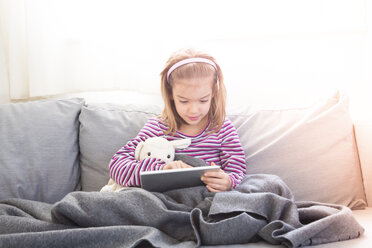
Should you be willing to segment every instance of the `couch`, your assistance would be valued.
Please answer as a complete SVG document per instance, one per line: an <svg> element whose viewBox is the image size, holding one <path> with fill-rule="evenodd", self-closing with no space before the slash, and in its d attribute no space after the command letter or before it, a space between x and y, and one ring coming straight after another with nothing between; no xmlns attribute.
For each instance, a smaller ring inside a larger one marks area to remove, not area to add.
<svg viewBox="0 0 372 248"><path fill-rule="evenodd" d="M371 241L372 229L372 157L370 150L372 135L372 123L356 122L351 119L348 109L349 99L343 92L338 92L328 98L306 107L281 109L256 109L249 106L228 110L228 116L236 126L246 155L247 174L271 174L279 176L292 191L296 201L310 201L347 206L352 210L355 217L365 230L361 237L345 241L322 244L316 247L367 247ZM0 200L18 198L53 204L59 201L71 192L97 192L109 181L108 166L111 157L126 141L135 136L148 118L161 113L161 106L154 104L120 104L87 102L82 98L63 98L31 101L22 103L13 103L0 106ZM230 247L272 247L268 243L261 241L255 243L235 244Z"/></svg>

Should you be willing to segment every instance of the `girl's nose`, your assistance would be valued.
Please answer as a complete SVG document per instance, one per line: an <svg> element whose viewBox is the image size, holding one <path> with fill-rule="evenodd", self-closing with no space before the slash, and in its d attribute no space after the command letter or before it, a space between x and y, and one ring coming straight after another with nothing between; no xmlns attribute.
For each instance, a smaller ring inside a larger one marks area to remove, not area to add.
<svg viewBox="0 0 372 248"><path fill-rule="evenodd" d="M197 104L198 103L191 103L189 108L189 112L192 113L198 112L197 111L198 107Z"/></svg>

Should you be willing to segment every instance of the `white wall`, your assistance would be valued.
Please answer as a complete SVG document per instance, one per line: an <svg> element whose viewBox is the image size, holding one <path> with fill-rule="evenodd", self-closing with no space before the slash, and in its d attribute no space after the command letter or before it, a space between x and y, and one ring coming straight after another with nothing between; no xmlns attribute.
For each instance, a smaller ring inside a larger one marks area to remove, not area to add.
<svg viewBox="0 0 372 248"><path fill-rule="evenodd" d="M4 53L2 47L3 49L1 37L0 35L0 104L4 104L9 102L10 101L9 97L9 93L8 74L6 68L5 58Z"/></svg>
<svg viewBox="0 0 372 248"><path fill-rule="evenodd" d="M18 41L18 48L13 46L14 42L7 42L7 48L18 58L24 58L25 64L12 61L9 78L11 85L10 90L12 98L23 97L33 97L71 92L111 90L133 90L159 96L159 74L170 53L181 47L193 46L208 51L217 58L223 70L228 91L228 99L231 106L254 103L263 106L288 106L312 103L315 99L327 96L337 89L346 90L352 97L353 113L364 118L365 111L359 111L369 105L371 96L371 35L372 21L371 0L203 0L176 1L168 0L148 1L90 0L8 0L19 7L10 13L21 13L23 8L25 21L21 21L22 17L10 19L19 26L23 23L26 32L9 32L6 41ZM20 56L19 51L25 51Z"/></svg>

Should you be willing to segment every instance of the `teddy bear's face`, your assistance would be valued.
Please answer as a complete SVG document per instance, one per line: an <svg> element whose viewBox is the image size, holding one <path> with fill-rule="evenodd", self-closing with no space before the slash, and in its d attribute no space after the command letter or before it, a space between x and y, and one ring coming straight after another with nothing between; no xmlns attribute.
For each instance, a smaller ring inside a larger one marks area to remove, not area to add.
<svg viewBox="0 0 372 248"><path fill-rule="evenodd" d="M158 158L162 160L168 164L170 162L174 160L174 151L168 151L160 149L158 149L155 147L148 147L149 149L144 148L143 150L143 154L141 157L141 161L144 157L153 158Z"/></svg>
<svg viewBox="0 0 372 248"><path fill-rule="evenodd" d="M175 150L173 145L168 141L164 139L150 139L152 140L147 140L144 145L143 145L139 154L139 160L142 160L147 157L148 158L157 158L162 160L168 164L168 163L173 161L174 160Z"/></svg>
<svg viewBox="0 0 372 248"><path fill-rule="evenodd" d="M144 141L140 142L137 146L135 150L135 159L140 161L146 158L157 158L163 160L167 164L173 161L175 156L175 149L183 149L187 147L191 144L191 139L184 139L168 141L165 137L151 137Z"/></svg>

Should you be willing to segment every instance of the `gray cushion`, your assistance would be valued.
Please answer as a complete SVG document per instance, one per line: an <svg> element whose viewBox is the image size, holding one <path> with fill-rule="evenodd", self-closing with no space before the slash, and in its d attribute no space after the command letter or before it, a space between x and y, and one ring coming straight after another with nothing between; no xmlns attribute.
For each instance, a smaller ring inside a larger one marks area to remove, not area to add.
<svg viewBox="0 0 372 248"><path fill-rule="evenodd" d="M353 208L363 208L366 204L359 163L353 132L353 124L348 111L348 97L337 92L333 97L306 108L292 109L262 110L229 115L236 127L245 150L247 165L247 172L252 174L257 173L265 173L279 175L288 185L292 190L297 200L310 200L331 203L343 204Z"/></svg>
<svg viewBox="0 0 372 248"><path fill-rule="evenodd" d="M78 136L79 126L78 118L81 108L84 103L84 99L68 99L66 100L49 100L35 101L24 103L17 103L0 106L0 199L12 197L21 198L53 203L59 200L69 192L80 189L79 180L80 181Z"/></svg>
<svg viewBox="0 0 372 248"><path fill-rule="evenodd" d="M343 204L353 208L361 208L365 206L365 199L360 170L353 133L353 125L348 110L348 97L337 94L332 97L307 108L248 111L240 110L236 113L229 112L228 116L232 120L238 131L246 156L248 173L263 173L279 175L291 188L297 200L310 200L329 203ZM155 106L142 106L132 105L120 106L99 104L99 105L84 107L80 116L81 125L80 134L80 142L83 190L97 191L107 184L109 177L108 164L113 154L130 139L135 137L149 117L160 113L161 109Z"/></svg>
<svg viewBox="0 0 372 248"><path fill-rule="evenodd" d="M80 141L81 163L82 177L81 175L82 190L87 191L99 191L102 187L108 183L109 177L108 165L113 155L124 145L131 139L135 137L148 119L161 113L161 108L154 106L128 105L122 105L124 106L105 104L90 104L83 108L80 117L80 133L79 137Z"/></svg>

